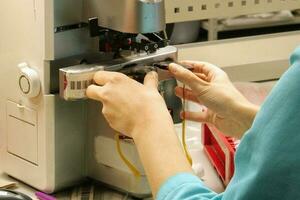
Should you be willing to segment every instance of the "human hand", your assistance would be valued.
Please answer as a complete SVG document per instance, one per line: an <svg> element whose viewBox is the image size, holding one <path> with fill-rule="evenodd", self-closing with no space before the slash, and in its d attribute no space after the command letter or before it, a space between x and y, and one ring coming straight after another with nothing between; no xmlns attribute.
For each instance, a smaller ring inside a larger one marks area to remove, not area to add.
<svg viewBox="0 0 300 200"><path fill-rule="evenodd" d="M153 72L148 73L145 78L144 84L139 83L123 74L114 72L101 71L95 74L94 79L97 85L92 85L87 88L87 96L92 99L103 102L103 109L102 111L110 126L120 133L133 138L138 151L154 196L156 195L160 187L167 179L176 174L181 173L192 173L192 170L183 152L174 128L172 118L167 108L164 100L157 90L158 84L158 78L157 73Z"/></svg>
<svg viewBox="0 0 300 200"><path fill-rule="evenodd" d="M169 67L170 71L177 79L191 88L192 89L184 89L181 87L177 87L175 91L176 95L182 98L184 95L186 99L200 104L206 107L203 111L198 113L186 111L181 115L189 120L210 123L214 125L225 134L232 137L241 138L246 131L251 127L254 118L258 110L258 107L248 101L233 85L225 72L219 68L209 63L190 61L183 62L183 64L191 66L193 72L190 71L177 64L172 63Z"/></svg>
<svg viewBox="0 0 300 200"><path fill-rule="evenodd" d="M151 72L147 74L144 81L144 85L134 80L123 74L115 72L100 71L95 74L94 80L97 85L92 85L87 88L87 96L92 99L103 102L103 107L102 112L111 127L120 133L130 137L135 137L134 133L141 132L135 130L137 129L141 130L147 127L148 124L162 119L165 120L172 121L164 101L157 89L158 85L158 78L156 72Z"/></svg>

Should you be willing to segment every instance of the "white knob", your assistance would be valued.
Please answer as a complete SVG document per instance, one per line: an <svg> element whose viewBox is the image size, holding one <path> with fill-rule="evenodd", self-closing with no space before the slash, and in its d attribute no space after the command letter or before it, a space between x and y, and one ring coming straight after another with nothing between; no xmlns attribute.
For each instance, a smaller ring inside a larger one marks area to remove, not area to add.
<svg viewBox="0 0 300 200"><path fill-rule="evenodd" d="M29 67L27 63L22 63L17 66L20 68L20 73L18 81L21 92L25 97L32 98L38 96L40 92L41 86L39 77L37 72L31 68Z"/></svg>

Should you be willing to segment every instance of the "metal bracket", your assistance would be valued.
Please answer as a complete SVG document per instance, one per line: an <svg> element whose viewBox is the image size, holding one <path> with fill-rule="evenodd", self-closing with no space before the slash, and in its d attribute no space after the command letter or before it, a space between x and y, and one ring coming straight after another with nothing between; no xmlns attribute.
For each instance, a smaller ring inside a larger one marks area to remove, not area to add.
<svg viewBox="0 0 300 200"><path fill-rule="evenodd" d="M80 23L68 25L59 26L54 28L54 33L58 33L72 30L77 29L83 28L88 26L88 24L83 22L80 22Z"/></svg>

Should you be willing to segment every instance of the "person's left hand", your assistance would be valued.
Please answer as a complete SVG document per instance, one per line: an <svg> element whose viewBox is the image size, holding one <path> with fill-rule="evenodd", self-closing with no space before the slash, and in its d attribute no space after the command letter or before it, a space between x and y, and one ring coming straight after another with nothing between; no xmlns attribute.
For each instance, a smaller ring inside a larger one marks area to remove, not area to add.
<svg viewBox="0 0 300 200"><path fill-rule="evenodd" d="M120 133L124 134L127 136L134 138L133 132L141 132L134 129L140 130L147 127L147 124L158 122L162 119L172 120L165 103L162 97L157 90L158 84L157 72L151 72L147 74L144 81L144 85L134 80L123 74L115 72L100 71L95 74L94 80L97 85L92 85L87 88L87 96L92 99L100 101L103 103L103 107L102 112L111 127Z"/></svg>

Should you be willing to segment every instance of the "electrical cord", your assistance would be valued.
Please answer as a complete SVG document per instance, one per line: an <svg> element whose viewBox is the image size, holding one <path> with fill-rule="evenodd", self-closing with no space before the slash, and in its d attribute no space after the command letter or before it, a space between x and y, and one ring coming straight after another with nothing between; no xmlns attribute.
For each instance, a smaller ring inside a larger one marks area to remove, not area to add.
<svg viewBox="0 0 300 200"><path fill-rule="evenodd" d="M126 157L122 151L121 146L121 138L120 140L121 135L119 134L115 134L116 147L119 155L120 157L124 163L129 169L133 174L136 177L141 177L141 173L140 172Z"/></svg>
<svg viewBox="0 0 300 200"><path fill-rule="evenodd" d="M183 113L182 130L182 138L183 150L184 148L185 155L191 166L192 166L193 162L186 143L186 121L185 110L186 104L185 89L185 85L183 85L183 104L182 109Z"/></svg>
<svg viewBox="0 0 300 200"><path fill-rule="evenodd" d="M186 104L185 89L185 85L183 85L183 104L182 109L183 113L182 130L182 142L185 155L190 165L192 166L193 163L192 158L188 150L188 148L186 142L186 123L185 110ZM120 157L124 163L134 175L136 177L140 177L141 175L141 174L137 168L128 160L122 151L121 146L121 142L120 144L121 138L120 140L121 135L119 134L115 134L116 147L119 155Z"/></svg>

